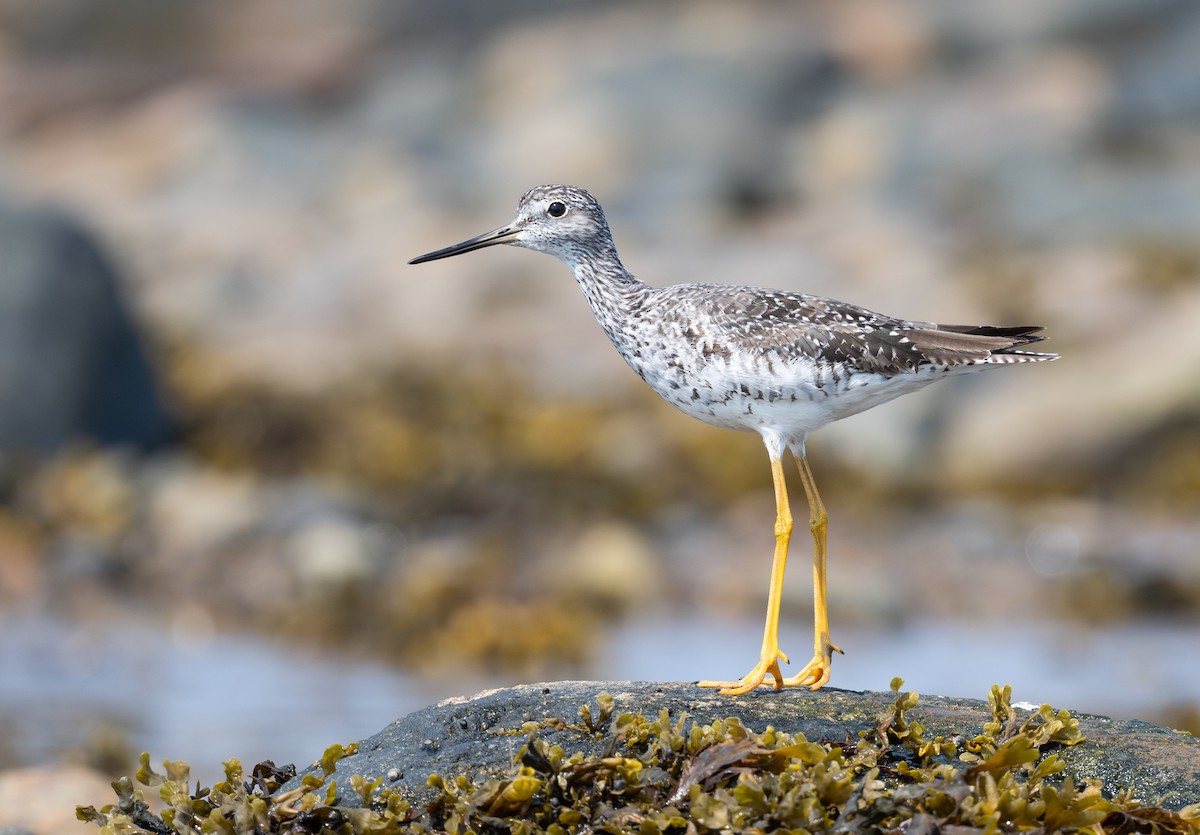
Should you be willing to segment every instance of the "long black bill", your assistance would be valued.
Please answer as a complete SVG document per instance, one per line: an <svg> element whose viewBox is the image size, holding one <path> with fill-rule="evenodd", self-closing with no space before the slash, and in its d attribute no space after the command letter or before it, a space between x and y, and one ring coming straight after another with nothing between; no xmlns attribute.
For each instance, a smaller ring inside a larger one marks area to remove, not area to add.
<svg viewBox="0 0 1200 835"><path fill-rule="evenodd" d="M449 257L494 245L512 243L519 231L510 226L506 226L482 234L451 246L419 256L410 260L408 264L417 264Z"/></svg>

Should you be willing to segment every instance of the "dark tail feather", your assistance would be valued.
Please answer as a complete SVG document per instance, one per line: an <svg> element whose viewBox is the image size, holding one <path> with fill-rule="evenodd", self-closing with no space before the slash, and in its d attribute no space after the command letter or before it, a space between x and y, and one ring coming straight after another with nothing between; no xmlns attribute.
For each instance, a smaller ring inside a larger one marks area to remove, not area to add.
<svg viewBox="0 0 1200 835"><path fill-rule="evenodd" d="M1042 341L1045 337L1036 334L1041 326L1021 326L1011 327L948 325L936 324L933 328L908 331L904 333L922 353L926 361L959 364L965 362L993 362L1036 361L1056 359L1058 355L1037 353L1021 350L1027 345Z"/></svg>
<svg viewBox="0 0 1200 835"><path fill-rule="evenodd" d="M937 324L937 330L972 335L1007 338L1014 340L1012 347L1043 341L1046 337L1034 334L1043 329L1043 326L1019 326L1011 327L950 325Z"/></svg>

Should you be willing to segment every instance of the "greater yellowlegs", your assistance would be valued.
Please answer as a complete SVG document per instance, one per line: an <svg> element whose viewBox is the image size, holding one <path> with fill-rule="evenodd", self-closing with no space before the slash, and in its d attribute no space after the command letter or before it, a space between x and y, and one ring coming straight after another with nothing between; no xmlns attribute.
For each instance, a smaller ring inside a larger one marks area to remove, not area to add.
<svg viewBox="0 0 1200 835"><path fill-rule="evenodd" d="M658 394L685 413L714 426L759 432L769 454L776 502L775 545L761 654L753 669L738 681L702 681L698 684L732 694L746 693L773 678L773 687L802 686L818 689L829 681L832 653L842 651L830 641L826 595L826 513L806 459L805 444L808 433L944 378L1000 365L1057 359L1057 354L1023 351L1024 346L1041 340L1040 327L953 326L894 318L852 304L808 294L699 283L652 288L627 271L619 259L602 207L586 190L563 184L531 188L519 201L515 219L508 225L411 260L414 265L501 243L553 254L570 267L600 326L627 363ZM781 463L785 450L792 451L809 504L809 526L814 542L814 658L795 675L785 679L779 665L789 661L778 645L781 591L793 522Z"/></svg>

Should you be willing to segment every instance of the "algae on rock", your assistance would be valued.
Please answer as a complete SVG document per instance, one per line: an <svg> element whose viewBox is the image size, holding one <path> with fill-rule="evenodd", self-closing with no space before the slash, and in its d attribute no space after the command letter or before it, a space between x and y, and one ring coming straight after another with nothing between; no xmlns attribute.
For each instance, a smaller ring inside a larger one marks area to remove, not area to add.
<svg viewBox="0 0 1200 835"><path fill-rule="evenodd" d="M434 773L427 776L422 798L400 789L397 769L375 776L354 773L340 786L338 766L356 765L366 743L330 747L315 768L296 779L294 769L260 763L248 779L236 759L226 763L226 779L209 789L189 790L187 764L166 762L166 775L154 773L145 754L137 778L146 786L157 785L165 809L155 815L128 777L116 782L117 805L80 808L79 817L99 824L102 835L142 833L350 833L467 832L558 833L593 831L644 833L776 830L866 832L908 830L969 832L1056 831L1200 833L1200 802L1178 809L1141 803L1129 793L1072 775L1062 753L1084 741L1079 718L1046 706L1023 717L1011 706L1011 689L994 687L989 697L990 719L977 734L963 727L935 736L915 714L920 699L894 679L890 703L855 740L811 739L771 727L755 733L735 716L702 722L663 706L656 715L621 710L607 693L578 708L575 722L553 714L483 729L492 739L524 740L501 774Z"/></svg>

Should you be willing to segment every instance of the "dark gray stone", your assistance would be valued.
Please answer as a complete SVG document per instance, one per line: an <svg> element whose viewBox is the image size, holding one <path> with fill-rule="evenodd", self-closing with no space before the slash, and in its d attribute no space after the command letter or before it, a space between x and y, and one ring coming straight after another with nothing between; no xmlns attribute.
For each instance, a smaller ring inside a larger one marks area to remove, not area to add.
<svg viewBox="0 0 1200 835"><path fill-rule="evenodd" d="M639 712L652 717L665 708L674 718L686 713L690 721L702 724L734 716L754 732L769 726L790 733L802 732L811 741L832 742L857 741L859 732L873 727L878 717L890 711L895 699L892 693L843 691L827 687L816 693L801 689L761 690L739 697L722 696L687 683L619 682L555 682L488 691L470 698L452 699L405 716L361 743L359 752L338 762L339 786L348 786L345 777L355 774L380 778L417 803L428 802L434 793L425 784L430 774L464 774L477 782L509 772L527 737L502 731L517 731L526 721L559 718L569 723L578 722L578 708L587 702L596 712L596 696L608 692L616 701L615 713ZM1100 779L1109 793L1129 787L1141 801L1176 808L1200 801L1200 739L1147 723L1074 713L1087 741L1057 751L1077 779ZM921 695L918 707L906 714L926 725L928 737L978 732L991 717L986 701ZM541 730L540 737L571 752L599 753L605 745L573 730ZM358 805L354 792L343 791L340 803ZM297 786L293 780L283 790Z"/></svg>
<svg viewBox="0 0 1200 835"><path fill-rule="evenodd" d="M89 234L67 216L48 212L31 213L0 206L0 448L50 452L72 438L88 437L102 444L127 445L148 450L165 442L171 436L171 424L134 324L119 291L117 276Z"/></svg>

